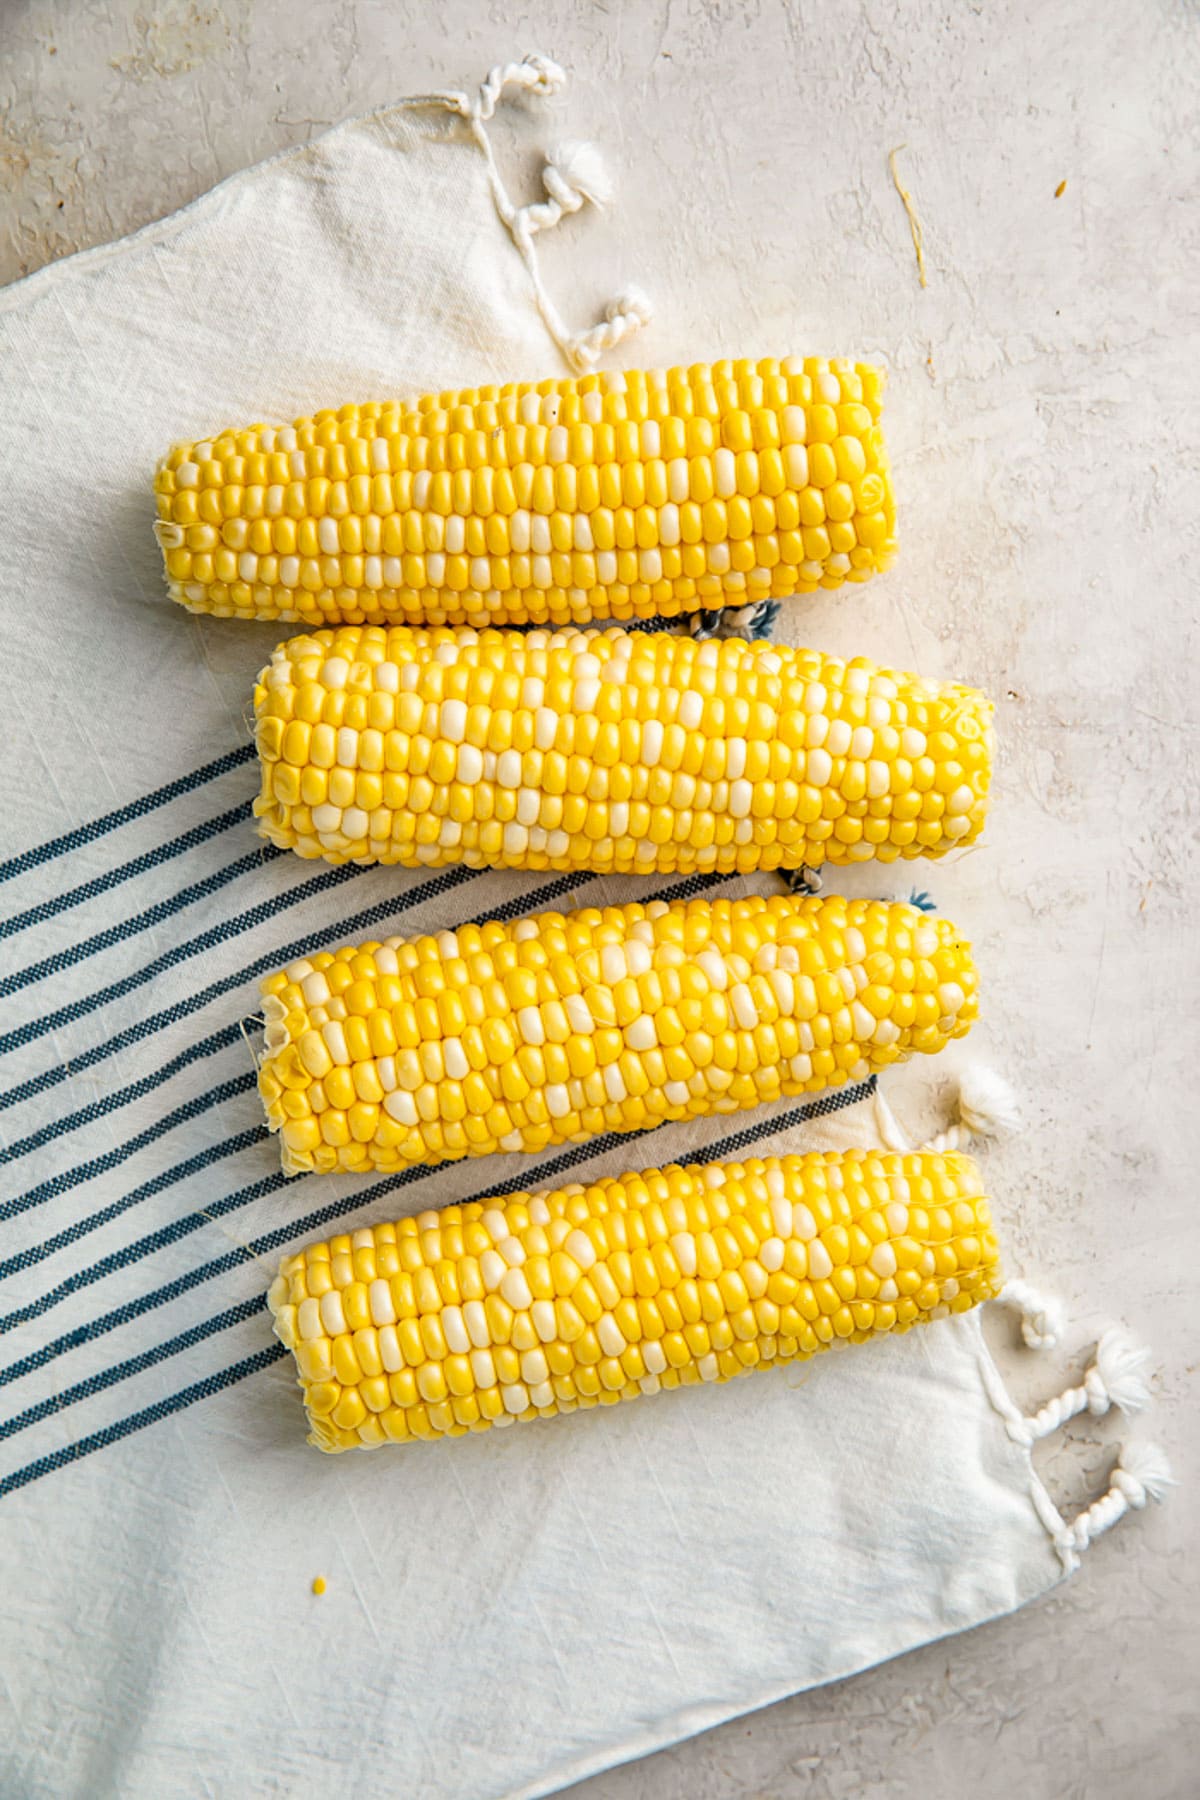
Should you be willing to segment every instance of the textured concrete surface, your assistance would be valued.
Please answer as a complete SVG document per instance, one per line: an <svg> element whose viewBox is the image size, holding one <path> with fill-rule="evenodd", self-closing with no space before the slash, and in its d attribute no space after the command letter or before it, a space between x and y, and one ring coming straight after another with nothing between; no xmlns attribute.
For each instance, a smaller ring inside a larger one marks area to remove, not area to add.
<svg viewBox="0 0 1200 1800"><path fill-rule="evenodd" d="M927 882L976 940L989 982L982 1046L1026 1095L1028 1131L988 1161L1013 1260L1061 1292L1074 1312L1073 1349L1118 1316L1152 1342L1160 1361L1155 1413L1138 1429L1165 1442L1185 1487L1166 1510L1128 1522L1094 1548L1072 1584L1018 1617L740 1722L574 1789L582 1800L807 1800L899 1796L1090 1800L1137 1790L1159 1800L1200 1792L1196 1535L1194 1110L1187 1088L1196 1043L1194 574L1197 542L1197 15L1181 0L1011 0L989 6L867 4L546 4L514 9L444 0L435 8L367 0L6 0L0 14L0 282L169 212L235 170L352 113L434 86L473 84L492 62L538 47L567 64L576 79L556 116L520 116L501 133L516 170L556 135L594 135L607 149L624 197L609 219L564 227L546 253L547 277L580 313L634 277L656 297L659 319L632 352L648 361L807 349L877 355L892 368L888 428L903 509L900 564L871 588L789 612L789 636L978 681L998 698L1002 765L986 844ZM1056 1497L1069 1509L1104 1486L1120 1427L1086 1422L1039 1457ZM928 286L920 287L908 223L887 169L897 146L923 229ZM1027 1400L1082 1366L1079 1356L1013 1375Z"/></svg>

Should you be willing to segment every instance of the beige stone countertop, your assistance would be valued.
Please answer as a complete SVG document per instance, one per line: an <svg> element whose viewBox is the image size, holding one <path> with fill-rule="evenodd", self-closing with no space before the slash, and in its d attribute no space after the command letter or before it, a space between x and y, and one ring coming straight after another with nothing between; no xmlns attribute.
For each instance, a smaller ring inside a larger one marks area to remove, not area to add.
<svg viewBox="0 0 1200 1800"><path fill-rule="evenodd" d="M1000 762L992 822L983 846L925 878L975 941L988 983L979 1045L1023 1094L1027 1129L987 1160L1011 1258L1067 1301L1073 1330L1051 1370L1016 1376L1022 1400L1077 1373L1098 1329L1120 1318L1155 1349L1155 1411L1139 1430L1165 1444L1182 1485L1168 1506L1127 1521L1093 1548L1076 1578L1021 1614L739 1721L573 1788L580 1800L1009 1800L1181 1800L1200 1792L1200 1545L1197 1541L1196 1298L1200 1253L1195 1104L1187 1099L1196 1038L1196 580L1200 541L1200 165L1197 13L1185 0L995 0L990 5L818 0L548 0L518 8L449 0L5 0L0 21L0 283L163 216L231 173L348 116L436 86L474 86L490 65L537 48L566 65L573 83L552 112L499 121L503 154L532 194L537 151L559 136L592 136L605 148L621 197L606 218L564 225L544 252L546 278L582 317L631 279L651 292L658 315L636 348L648 365L727 354L867 354L891 368L887 427L901 503L902 556L880 582L785 609L786 636L980 684L996 696ZM1104 1488L1121 1427L1085 1418L1037 1455L1054 1495L1070 1510ZM900 145L897 166L923 228L926 287L887 158Z"/></svg>

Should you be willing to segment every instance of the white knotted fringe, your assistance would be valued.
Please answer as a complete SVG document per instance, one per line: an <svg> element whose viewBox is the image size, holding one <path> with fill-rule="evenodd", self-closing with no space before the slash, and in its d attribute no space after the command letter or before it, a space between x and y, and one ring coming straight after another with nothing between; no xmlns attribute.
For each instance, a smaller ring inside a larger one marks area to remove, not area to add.
<svg viewBox="0 0 1200 1800"><path fill-rule="evenodd" d="M1016 1131L1020 1125L1020 1114L1015 1094L1004 1079L985 1067L973 1064L962 1070L954 1098L954 1118L948 1127L918 1148L937 1153L963 1149L974 1139L999 1137ZM876 1127L886 1148L903 1154L913 1148L901 1128L881 1088L877 1085L873 1101Z"/></svg>
<svg viewBox="0 0 1200 1800"><path fill-rule="evenodd" d="M450 91L415 97L411 104L443 106L464 118L487 161L495 207L525 262L539 311L548 331L574 373L582 375L592 371L602 355L635 333L652 317L652 305L642 290L631 287L608 302L602 323L577 333L568 327L544 288L533 239L588 203L600 207L610 204L613 190L599 150L592 144L567 141L551 153L541 175L547 199L519 208L513 204L501 177L486 128L506 87L516 88L544 98L562 90L567 76L556 62L532 53L519 62L493 67L474 99L464 93Z"/></svg>
<svg viewBox="0 0 1200 1800"><path fill-rule="evenodd" d="M1100 1418L1114 1406L1126 1416L1142 1411L1151 1399L1147 1373L1151 1359L1148 1351L1119 1327L1113 1327L1104 1333L1097 1347L1095 1358L1086 1371L1081 1384L1066 1389L1043 1404L1035 1414L1025 1417L1030 1442L1047 1437L1073 1417L1085 1412Z"/></svg>
<svg viewBox="0 0 1200 1800"><path fill-rule="evenodd" d="M1062 1558L1072 1557L1077 1568L1080 1553L1086 1550L1094 1539L1110 1529L1129 1511L1143 1509L1150 1500L1162 1501L1175 1482L1168 1459L1157 1445L1146 1443L1122 1446L1106 1493L1081 1512L1055 1542Z"/></svg>
<svg viewBox="0 0 1200 1800"><path fill-rule="evenodd" d="M1011 1307L1019 1313L1021 1334L1026 1347L1038 1350L1054 1348L1060 1341L1065 1329L1065 1309L1057 1297L1047 1295L1021 1278L1011 1278L996 1297L997 1303Z"/></svg>
<svg viewBox="0 0 1200 1800"><path fill-rule="evenodd" d="M520 210L523 227L530 235L556 225L564 215L576 213L588 202L602 209L612 203L614 189L598 148L589 142L564 142L552 152L542 171L542 182L548 196L547 202L528 205Z"/></svg>
<svg viewBox="0 0 1200 1800"><path fill-rule="evenodd" d="M1003 1409L1009 1437L1028 1448L1083 1412L1102 1418L1113 1406L1127 1417L1142 1411L1151 1401L1148 1373L1151 1359L1149 1351L1118 1326L1105 1331L1081 1383L1066 1388L1046 1401L1033 1415L1022 1415L1011 1403ZM1010 1282L998 1297L1001 1303L1014 1304L1021 1308L1023 1326L1027 1318L1036 1321L1036 1329L1024 1334L1030 1347L1041 1349L1056 1343L1063 1328L1061 1309L1020 1282ZM1047 1318L1047 1307L1052 1304L1056 1307L1053 1323Z"/></svg>
<svg viewBox="0 0 1200 1800"><path fill-rule="evenodd" d="M981 1365L985 1388L1011 1439L1028 1453L1034 1444L1084 1410L1100 1417L1113 1406L1127 1414L1142 1410L1151 1399L1146 1374L1149 1354L1118 1328L1105 1332L1082 1384L1066 1389L1029 1417L1020 1413L990 1358L985 1357ZM1081 1556L1093 1540L1116 1524L1130 1510L1141 1510L1149 1500L1161 1501L1174 1482L1166 1455L1156 1445L1135 1443L1123 1445L1107 1491L1068 1523L1061 1515L1035 1471L1030 1465L1030 1499L1052 1542L1066 1575L1076 1572Z"/></svg>
<svg viewBox="0 0 1200 1800"><path fill-rule="evenodd" d="M1080 1413L1101 1417L1114 1407L1125 1416L1135 1414L1149 1405L1149 1352L1118 1326L1104 1332L1082 1380L1049 1399L1034 1414L1024 1415L1012 1400L994 1363L984 1352L981 1365L985 1388L1011 1439L1026 1451ZM1079 1567L1081 1552L1131 1510L1142 1510L1149 1500L1162 1500L1174 1482L1166 1456L1155 1445L1123 1445L1107 1491L1067 1524L1030 1464L1030 1499L1068 1575ZM955 1099L955 1121L920 1148L936 1152L959 1150L974 1138L994 1138L1020 1129L1020 1114L1015 1096L1005 1081L983 1066L971 1065L961 1075ZM1024 1345L1041 1351L1058 1345L1066 1328L1063 1305L1019 1277L1007 1282L995 1301L1018 1312ZM902 1153L912 1148L878 1086L874 1098L875 1124L885 1148Z"/></svg>

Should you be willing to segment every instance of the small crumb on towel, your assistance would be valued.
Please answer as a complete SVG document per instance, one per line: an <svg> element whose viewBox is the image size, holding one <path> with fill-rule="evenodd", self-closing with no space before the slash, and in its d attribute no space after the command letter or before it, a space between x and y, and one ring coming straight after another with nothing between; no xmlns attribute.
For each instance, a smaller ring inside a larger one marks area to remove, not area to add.
<svg viewBox="0 0 1200 1800"><path fill-rule="evenodd" d="M1054 191L1054 196L1056 199L1062 196L1066 189L1067 185L1067 181L1065 177L1058 184Z"/></svg>
<svg viewBox="0 0 1200 1800"><path fill-rule="evenodd" d="M327 1589L326 1579L323 1576L319 1575L313 1579L311 1586L311 1590L314 1595L318 1597L324 1595Z"/></svg>

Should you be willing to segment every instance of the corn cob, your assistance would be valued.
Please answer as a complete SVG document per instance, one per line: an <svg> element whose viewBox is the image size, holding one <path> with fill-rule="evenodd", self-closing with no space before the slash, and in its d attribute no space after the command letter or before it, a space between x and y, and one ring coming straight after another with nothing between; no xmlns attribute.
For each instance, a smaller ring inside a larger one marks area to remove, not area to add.
<svg viewBox="0 0 1200 1800"><path fill-rule="evenodd" d="M408 941L396 938L305 958L262 982L266 1035L258 1087L287 1172L383 1169L544 1146L746 1107L863 1078L914 1051L932 1053L966 1033L977 1015L977 981L969 950L952 924L903 904L783 895L762 899L646 903L474 925Z"/></svg>
<svg viewBox="0 0 1200 1800"><path fill-rule="evenodd" d="M879 422L882 374L867 365L811 358L709 365L507 385L318 413L280 429L259 424L172 448L157 470L157 532L172 597L195 612L310 623L416 621L443 623L565 622L675 615L736 596L743 602L860 582L892 562L896 516Z"/></svg>
<svg viewBox="0 0 1200 1800"><path fill-rule="evenodd" d="M254 806L263 836L306 857L424 865L444 863L608 872L751 870L936 855L974 840L983 827L990 776L991 704L974 690L783 646L621 631L544 633L349 627L292 639L277 650L254 691L263 788Z"/></svg>
<svg viewBox="0 0 1200 1800"><path fill-rule="evenodd" d="M700 1382L718 1381L813 1354L836 1341L856 1342L971 1307L998 1291L998 1248L977 1168L967 1156L850 1151L648 1171L544 1193L465 1204L340 1236L286 1259L267 1296L279 1338L294 1351L313 1442L326 1451L463 1434Z"/></svg>

